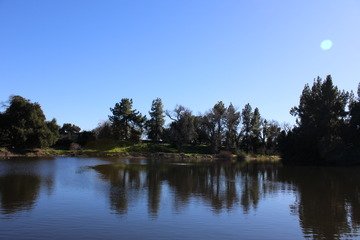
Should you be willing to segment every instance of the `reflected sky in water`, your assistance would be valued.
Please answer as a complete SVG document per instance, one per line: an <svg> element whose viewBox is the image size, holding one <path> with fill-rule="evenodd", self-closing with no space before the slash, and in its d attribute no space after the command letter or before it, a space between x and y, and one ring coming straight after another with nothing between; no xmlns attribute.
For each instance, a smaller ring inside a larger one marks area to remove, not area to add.
<svg viewBox="0 0 360 240"><path fill-rule="evenodd" d="M81 158L56 158L54 159L16 159L0 161L0 239L111 239L115 238L134 239L240 239L297 239L302 238L319 239L358 238L360 222L360 183L359 168L285 167L275 163L178 163L142 160L129 160Z"/></svg>

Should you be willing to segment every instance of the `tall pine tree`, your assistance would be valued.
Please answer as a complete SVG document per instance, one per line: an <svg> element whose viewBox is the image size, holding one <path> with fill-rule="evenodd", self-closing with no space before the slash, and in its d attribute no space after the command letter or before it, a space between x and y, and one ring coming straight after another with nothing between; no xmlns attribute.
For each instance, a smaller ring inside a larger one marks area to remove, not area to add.
<svg viewBox="0 0 360 240"><path fill-rule="evenodd" d="M114 108L110 108L113 115L109 115L109 119L112 124L113 132L114 137L118 140L123 140L127 141L136 142L140 140L143 129L143 126L146 120L146 118L138 111L133 108L133 99L123 98L120 102L115 104Z"/></svg>
<svg viewBox="0 0 360 240"><path fill-rule="evenodd" d="M149 140L150 139L154 142L158 142L162 139L164 128L165 118L162 101L160 98L153 100L150 113L149 111L150 118L147 122L146 124L148 136Z"/></svg>

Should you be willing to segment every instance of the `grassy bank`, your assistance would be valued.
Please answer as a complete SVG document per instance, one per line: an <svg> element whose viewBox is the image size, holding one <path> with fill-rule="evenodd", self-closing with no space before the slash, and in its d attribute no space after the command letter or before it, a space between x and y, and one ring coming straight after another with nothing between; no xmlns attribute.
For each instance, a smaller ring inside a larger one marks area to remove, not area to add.
<svg viewBox="0 0 360 240"><path fill-rule="evenodd" d="M217 154L212 154L208 146L193 146L189 145L183 147L181 153L177 149L169 144L157 144L149 143L129 144L110 141L90 142L86 147L78 150L67 150L50 148L38 149L29 149L21 151L10 151L5 148L0 148L0 158L23 157L42 157L65 156L79 156L102 157L145 157L157 159L193 160L202 161L209 161L217 159L240 161L277 161L281 159L277 156L246 154L236 155L226 151L222 151Z"/></svg>

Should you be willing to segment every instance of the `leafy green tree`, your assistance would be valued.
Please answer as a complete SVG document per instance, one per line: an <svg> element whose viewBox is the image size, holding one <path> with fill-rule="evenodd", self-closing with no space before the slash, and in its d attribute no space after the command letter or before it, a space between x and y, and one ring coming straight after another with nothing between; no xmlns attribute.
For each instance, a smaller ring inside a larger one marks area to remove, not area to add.
<svg viewBox="0 0 360 240"><path fill-rule="evenodd" d="M95 133L92 131L81 131L78 135L77 143L81 145L81 146L85 146L86 145L90 142L95 140L96 138Z"/></svg>
<svg viewBox="0 0 360 240"><path fill-rule="evenodd" d="M76 141L79 133L81 130L81 128L73 124L69 123L64 123L62 127L61 127L59 131L62 137L65 138L70 139L68 140Z"/></svg>
<svg viewBox="0 0 360 240"><path fill-rule="evenodd" d="M207 140L206 142L211 145L210 146L213 153L214 152L217 150L215 149L216 143L216 123L214 120L213 115L210 110L209 112L205 113L201 118L201 121L199 126L202 128L198 129L198 132L203 132L203 134L206 138Z"/></svg>
<svg viewBox="0 0 360 240"><path fill-rule="evenodd" d="M132 108L133 100L127 98L123 98L120 102L115 104L114 108L110 108L112 115L109 116L109 119L112 124L113 132L114 137L119 140L122 140L135 142L139 141L143 130L144 123L146 122L146 118L138 111Z"/></svg>
<svg viewBox="0 0 360 240"><path fill-rule="evenodd" d="M61 135L62 134L76 134L80 132L81 130L81 128L73 124L69 123L64 123L62 127L61 127L59 131Z"/></svg>
<svg viewBox="0 0 360 240"><path fill-rule="evenodd" d="M212 142L213 144L212 149L213 147L214 152L218 152L220 150L222 143L223 136L225 123L226 114L226 110L227 110L223 102L219 100L219 102L215 104L211 112L213 122L214 120L215 126L215 133L214 138Z"/></svg>
<svg viewBox="0 0 360 240"><path fill-rule="evenodd" d="M153 100L151 110L149 113L150 117L146 124L148 134L148 138L155 142L159 142L162 138L163 133L164 129L165 118L162 101L160 98L156 98L158 99Z"/></svg>
<svg viewBox="0 0 360 240"><path fill-rule="evenodd" d="M212 151L215 153L219 151L221 147L224 134L225 121L226 115L226 108L223 102L219 100L219 102L215 104L211 110L206 113L203 119L203 123L205 127L207 130L208 137L210 141Z"/></svg>
<svg viewBox="0 0 360 240"><path fill-rule="evenodd" d="M263 148L263 152L269 154L273 154L277 152L278 148L278 139L280 135L281 131L281 127L279 125L276 121L270 121L269 123L266 119L262 121L262 130L261 143Z"/></svg>
<svg viewBox="0 0 360 240"><path fill-rule="evenodd" d="M57 142L60 136L59 132L60 128L60 127L57 123L56 119L55 118L50 121L47 121L46 124L49 130L48 137L48 145L50 146L56 143Z"/></svg>
<svg viewBox="0 0 360 240"><path fill-rule="evenodd" d="M225 136L226 134L226 141L225 139L227 150L232 150L237 148L237 142L238 136L237 138L238 132L238 128L241 120L241 116L240 112L237 111L231 102L228 108L227 107L225 121L226 131Z"/></svg>
<svg viewBox="0 0 360 240"><path fill-rule="evenodd" d="M54 144L58 137L58 127L54 118L51 122L46 122L45 116L39 104L37 103L32 103L28 100L20 96L11 96L9 100L9 107L2 113L0 118L2 123L0 127L0 131L2 136L2 143L10 147L19 148L33 148L38 147L38 148L50 146Z"/></svg>
<svg viewBox="0 0 360 240"><path fill-rule="evenodd" d="M210 144L210 139L208 135L206 124L206 120L204 116L200 115L196 116L194 116L194 124L196 135L197 136L194 143L198 145L203 144Z"/></svg>
<svg viewBox="0 0 360 240"><path fill-rule="evenodd" d="M96 139L112 139L113 137L111 122L110 121L106 121L101 123L93 130L95 135Z"/></svg>
<svg viewBox="0 0 360 240"><path fill-rule="evenodd" d="M167 112L167 115L174 121L170 124L170 128L167 135L170 142L176 145L179 151L181 151L183 147L184 144L188 144L193 143L193 142L196 138L196 133L194 124L194 120L195 118L190 110L180 105L176 107L173 113L173 114Z"/></svg>

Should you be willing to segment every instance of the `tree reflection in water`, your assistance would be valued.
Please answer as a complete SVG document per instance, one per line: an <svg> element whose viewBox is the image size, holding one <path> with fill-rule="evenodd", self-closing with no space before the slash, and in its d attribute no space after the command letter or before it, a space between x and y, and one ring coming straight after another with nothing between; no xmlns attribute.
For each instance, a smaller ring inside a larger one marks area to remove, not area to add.
<svg viewBox="0 0 360 240"><path fill-rule="evenodd" d="M359 168L331 168L309 167L293 167L279 172L278 180L295 186L297 190L298 200L295 211L299 216L299 221L305 235L317 239L336 239L342 236L352 237L352 234L360 228L360 181Z"/></svg>
<svg viewBox="0 0 360 240"><path fill-rule="evenodd" d="M18 161L13 159L11 162L3 162L3 169L4 174L0 174L0 213L7 214L13 214L18 212L31 210L38 199L40 190L43 187L49 195L52 193L54 181L53 172L48 170L50 168L42 168L41 162L33 161ZM54 163L51 161L44 160L44 165L49 166Z"/></svg>
<svg viewBox="0 0 360 240"><path fill-rule="evenodd" d="M360 227L360 177L357 173L359 169L341 168L286 167L274 163L232 163L170 164L150 162L146 165L128 164L99 165L94 168L102 178L110 183L110 200L112 208L121 214L127 212L128 202L143 194L147 194L148 206L148 212L152 217L156 217L159 211L162 189L165 184L173 194L174 208L179 211L187 206L192 199L199 199L212 208L212 212L219 213L225 210L230 211L240 206L246 215L252 208L255 212L260 201L280 192L290 194L295 194L297 199L289 211L299 216L299 221L305 237L309 237L317 239L335 239L341 236L351 237Z"/></svg>
<svg viewBox="0 0 360 240"><path fill-rule="evenodd" d="M263 164L241 165L233 163L195 164L182 165L172 164L162 164L157 163L145 165L126 164L110 165L99 165L93 168L100 174L101 178L110 183L110 198L112 207L121 214L127 212L128 200L130 193L134 196L136 192L147 190L149 213L155 216L159 210L162 185L166 183L175 194L174 199L175 209L180 209L188 204L191 198L199 198L209 204L214 212L220 212L225 209L230 210L240 204L244 210L244 212L248 212L251 208L255 209L261 197L265 197L266 194L271 194L279 189L280 184L273 181L274 173L275 169L270 165Z"/></svg>
<svg viewBox="0 0 360 240"><path fill-rule="evenodd" d="M3 213L8 214L23 210L30 210L36 201L39 192L41 179L37 176L25 175L10 175L6 176L0 176L0 185L1 207Z"/></svg>

